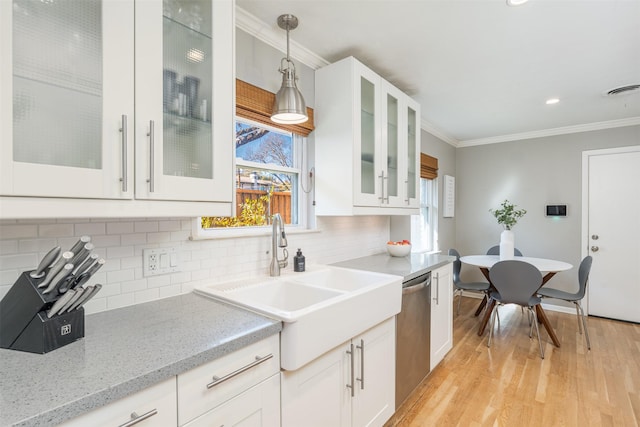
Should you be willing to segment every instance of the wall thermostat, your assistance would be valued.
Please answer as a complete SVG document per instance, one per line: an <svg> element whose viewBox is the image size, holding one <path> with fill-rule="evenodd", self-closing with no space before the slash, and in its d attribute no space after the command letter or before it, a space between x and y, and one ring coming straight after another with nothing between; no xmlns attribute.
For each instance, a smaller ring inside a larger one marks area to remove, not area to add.
<svg viewBox="0 0 640 427"><path fill-rule="evenodd" d="M546 205L546 216L551 217L566 217L567 215L567 205Z"/></svg>

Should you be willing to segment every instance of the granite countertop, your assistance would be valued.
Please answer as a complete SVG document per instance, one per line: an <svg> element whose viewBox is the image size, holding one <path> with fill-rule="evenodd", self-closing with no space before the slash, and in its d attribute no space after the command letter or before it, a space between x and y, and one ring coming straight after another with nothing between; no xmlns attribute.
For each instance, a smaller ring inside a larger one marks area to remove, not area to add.
<svg viewBox="0 0 640 427"><path fill-rule="evenodd" d="M335 266L403 276L405 281L412 279L420 275L446 265L447 263L455 261L455 257L446 255L436 254L413 253L404 257L392 257L387 252L331 264Z"/></svg>
<svg viewBox="0 0 640 427"><path fill-rule="evenodd" d="M0 349L0 426L51 426L146 388L172 376L182 373L207 362L280 332L283 326L280 322L194 294L187 294L156 301L90 315L85 318L85 338L43 355Z"/></svg>

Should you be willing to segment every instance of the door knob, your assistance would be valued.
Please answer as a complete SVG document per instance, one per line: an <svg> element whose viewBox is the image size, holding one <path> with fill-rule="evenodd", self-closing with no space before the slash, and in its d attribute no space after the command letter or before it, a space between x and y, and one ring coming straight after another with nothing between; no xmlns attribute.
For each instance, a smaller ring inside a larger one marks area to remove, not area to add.
<svg viewBox="0 0 640 427"><path fill-rule="evenodd" d="M595 234L591 236L592 240L598 240L599 238L599 236Z"/></svg>
<svg viewBox="0 0 640 427"><path fill-rule="evenodd" d="M597 246L592 246L591 249L592 252L597 252L599 249L599 247Z"/></svg>

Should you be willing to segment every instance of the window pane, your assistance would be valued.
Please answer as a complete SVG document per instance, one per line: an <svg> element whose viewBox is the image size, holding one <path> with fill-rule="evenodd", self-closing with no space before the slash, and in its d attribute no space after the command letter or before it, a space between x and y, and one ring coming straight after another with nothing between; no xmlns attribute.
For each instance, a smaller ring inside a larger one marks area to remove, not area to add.
<svg viewBox="0 0 640 427"><path fill-rule="evenodd" d="M240 122L236 122L236 217L202 217L202 228L249 227L269 226L271 216L279 212L286 224L299 224L299 172L295 154L296 145L301 143L290 133L280 132L257 124Z"/></svg>
<svg viewBox="0 0 640 427"><path fill-rule="evenodd" d="M293 167L292 135L290 134L277 132L258 125L236 122L236 158L249 161L280 166Z"/></svg>

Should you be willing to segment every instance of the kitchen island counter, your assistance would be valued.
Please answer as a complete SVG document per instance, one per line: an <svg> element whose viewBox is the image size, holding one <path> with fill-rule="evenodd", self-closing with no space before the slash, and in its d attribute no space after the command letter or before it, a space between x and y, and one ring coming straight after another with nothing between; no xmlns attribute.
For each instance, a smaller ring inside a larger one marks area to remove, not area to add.
<svg viewBox="0 0 640 427"><path fill-rule="evenodd" d="M434 270L456 260L455 257L446 255L438 254L412 253L404 257L392 257L387 252L354 259L331 264L335 266L376 272L396 275L404 277L404 281L408 281L425 273Z"/></svg>
<svg viewBox="0 0 640 427"><path fill-rule="evenodd" d="M85 338L43 355L0 349L0 426L52 426L124 397L280 332L283 326L280 322L193 294L186 294L156 301L90 315L85 318Z"/></svg>

